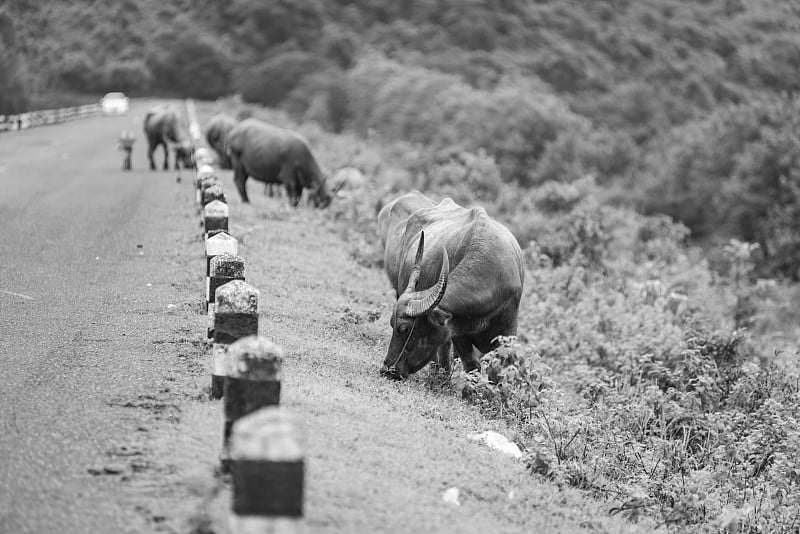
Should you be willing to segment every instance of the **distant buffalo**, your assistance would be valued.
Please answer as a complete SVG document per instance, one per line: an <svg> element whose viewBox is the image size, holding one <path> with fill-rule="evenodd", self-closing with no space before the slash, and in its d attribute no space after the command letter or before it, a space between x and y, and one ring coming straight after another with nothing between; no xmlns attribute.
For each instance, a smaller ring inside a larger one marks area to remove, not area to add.
<svg viewBox="0 0 800 534"><path fill-rule="evenodd" d="M483 207L463 208L447 198L438 203L415 191L398 198L383 207L378 216L386 271L397 298L390 321L393 331L381 374L402 380L435 359L445 370L451 367L451 346L460 358L466 371L480 369L480 357L497 346L496 337L516 335L518 308L523 289L524 275L522 253L517 241L508 229L488 216Z"/></svg>
<svg viewBox="0 0 800 534"><path fill-rule="evenodd" d="M283 184L292 205L298 206L304 187L310 190L309 198L315 207L324 208L330 204L331 196L327 188L325 177L310 148L307 140L298 133L266 123L255 118L248 118L234 127L228 137L227 152L230 157L234 173L234 182L243 201L250 202L244 185L248 177L266 183Z"/></svg>
<svg viewBox="0 0 800 534"><path fill-rule="evenodd" d="M175 170L180 169L179 162L186 168L192 168L192 154L191 145L187 138L181 134L178 113L171 107L162 105L152 108L146 115L144 121L144 130L148 143L148 158L151 170L157 170L153 157L154 152L158 146L163 145L164 149L164 160L163 169L168 171L169 149L173 147L175 154Z"/></svg>
<svg viewBox="0 0 800 534"><path fill-rule="evenodd" d="M226 154L226 144L229 133L238 123L236 119L224 113L221 113L214 116L209 122L206 128L205 133L206 140L209 146L217 152L221 169L232 169L230 157Z"/></svg>

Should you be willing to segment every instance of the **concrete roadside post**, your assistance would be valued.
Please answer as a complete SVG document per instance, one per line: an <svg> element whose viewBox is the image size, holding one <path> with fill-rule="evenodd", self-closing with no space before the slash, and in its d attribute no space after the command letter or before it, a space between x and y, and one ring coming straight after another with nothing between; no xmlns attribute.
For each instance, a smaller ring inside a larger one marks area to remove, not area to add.
<svg viewBox="0 0 800 534"><path fill-rule="evenodd" d="M225 366L226 372L224 379L225 416L223 452L228 448L232 425L240 418L261 408L279 405L284 354L280 347L266 338L254 334L240 339L230 345L226 358Z"/></svg>
<svg viewBox="0 0 800 534"><path fill-rule="evenodd" d="M233 280L218 288L215 293L215 303L212 356L211 399L218 399L222 397L224 392L224 380L227 370L227 353L230 345L241 338L258 335L258 307L259 291L255 288L240 280Z"/></svg>
<svg viewBox="0 0 800 534"><path fill-rule="evenodd" d="M304 460L306 444L302 430L286 410L279 407L266 407L240 418L233 426L230 448L230 467L232 475L232 509L229 518L230 532L237 534L253 534L257 533L294 534L302 531L305 465Z"/></svg>
<svg viewBox="0 0 800 534"><path fill-rule="evenodd" d="M195 164L198 168L204 165L213 165L214 161L214 157L210 149L206 147L200 147L195 150L194 155Z"/></svg>
<svg viewBox="0 0 800 534"><path fill-rule="evenodd" d="M223 200L214 200L204 205L203 216L204 232L207 239L221 232L228 232L229 211L228 206ZM210 190L215 188L216 186L206 190L206 194Z"/></svg>
<svg viewBox="0 0 800 534"><path fill-rule="evenodd" d="M210 290L210 267L211 259L221 254L226 253L234 256L238 256L238 241L226 232L221 232L209 237L205 241L206 268L205 271L206 276L205 293L205 302L207 303L214 297Z"/></svg>
<svg viewBox="0 0 800 534"><path fill-rule="evenodd" d="M211 202L217 200L222 201L224 204L227 200L221 185L218 181L207 187L203 192L202 205L205 206Z"/></svg>
<svg viewBox="0 0 800 534"><path fill-rule="evenodd" d="M210 165L201 165L198 169L196 174L194 183L196 190L196 203L201 205L202 201L202 190L201 186L204 181L210 178L215 178L214 168Z"/></svg>
<svg viewBox="0 0 800 534"><path fill-rule="evenodd" d="M245 280L244 272L245 266L243 258L233 255L227 253L223 253L212 258L210 262L209 291L207 297L208 321L208 339L214 338L214 327L215 297L216 289L228 282L235 280Z"/></svg>
<svg viewBox="0 0 800 534"><path fill-rule="evenodd" d="M216 186L221 189L221 183L215 174L210 176L206 175L204 178L200 179L199 184L200 202L198 208L198 212L202 214L202 209L205 205L204 198L208 189Z"/></svg>

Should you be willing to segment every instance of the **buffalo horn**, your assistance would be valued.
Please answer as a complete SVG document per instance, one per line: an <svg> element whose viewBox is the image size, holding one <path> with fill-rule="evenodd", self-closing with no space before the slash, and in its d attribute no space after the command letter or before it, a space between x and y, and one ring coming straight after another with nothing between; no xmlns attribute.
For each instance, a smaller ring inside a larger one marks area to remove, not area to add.
<svg viewBox="0 0 800 534"><path fill-rule="evenodd" d="M443 254L442 265L439 277L437 283L429 289L417 293L416 298L411 299L407 305L406 312L409 317L417 317L425 314L437 306L443 297L446 289L449 273L449 258L446 250L443 246Z"/></svg>
<svg viewBox="0 0 800 534"><path fill-rule="evenodd" d="M421 271L424 246L424 230L420 236L418 247L416 253L414 266L410 276L406 291L415 291Z"/></svg>

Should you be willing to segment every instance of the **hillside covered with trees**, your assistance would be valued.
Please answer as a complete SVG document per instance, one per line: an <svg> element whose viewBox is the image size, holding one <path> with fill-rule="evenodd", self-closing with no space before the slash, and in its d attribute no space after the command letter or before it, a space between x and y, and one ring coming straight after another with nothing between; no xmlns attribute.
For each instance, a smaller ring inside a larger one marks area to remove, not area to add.
<svg viewBox="0 0 800 534"><path fill-rule="evenodd" d="M518 429L530 472L618 503L611 511L683 531L794 532L800 511L798 459L800 448L800 392L797 361L800 332L800 110L800 6L788 0L566 0L252 1L127 0L115 4L86 0L65 4L12 0L0 9L0 114L68 95L98 95L108 90L214 99L219 109L241 117L252 115L304 132L327 167L358 166L370 178L370 188L331 206L329 212L362 264L381 265L374 208L393 195L415 188L465 204L478 203L509 226L524 248L527 268L519 337L486 356L480 376L457 373L445 384L433 372L425 379L430 387L450 390Z"/></svg>
<svg viewBox="0 0 800 534"><path fill-rule="evenodd" d="M113 89L135 94L170 94L208 99L239 92L246 101L282 108L298 119L315 120L331 131L372 132L425 147L421 167L460 151L485 150L498 164L502 181L527 187L551 180L570 182L592 173L609 200L633 206L646 213L665 213L685 223L699 243L723 243L732 237L759 244L759 274L797 279L800 259L796 126L800 116L793 94L800 86L800 8L787 0L706 0L698 3L673 0L606 0L580 4L562 0L532 2L519 0L368 2L304 0L210 2L129 0L115 4L86 0L64 4L11 0L0 12L3 54L3 109L24 108L26 96L56 92L99 93Z"/></svg>

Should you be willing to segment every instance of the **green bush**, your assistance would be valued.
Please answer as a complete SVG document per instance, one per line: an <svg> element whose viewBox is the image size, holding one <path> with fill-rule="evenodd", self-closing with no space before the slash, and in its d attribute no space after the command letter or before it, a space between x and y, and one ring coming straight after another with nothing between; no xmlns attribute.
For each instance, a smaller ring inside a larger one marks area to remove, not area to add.
<svg viewBox="0 0 800 534"><path fill-rule="evenodd" d="M231 74L228 60L224 52L212 40L193 31L187 30L176 39L172 32L156 36L155 41L164 45L157 48L148 59L148 66L152 72L154 88L183 96L205 99L212 99L227 94L230 88Z"/></svg>
<svg viewBox="0 0 800 534"><path fill-rule="evenodd" d="M148 90L151 86L152 82L152 75L147 65L142 59L115 62L107 68L106 86L111 90L117 90L132 94L141 93Z"/></svg>
<svg viewBox="0 0 800 534"><path fill-rule="evenodd" d="M0 114L6 114L22 112L27 110L29 101L28 96L28 91L26 87L21 67L13 54L12 54L0 44Z"/></svg>
<svg viewBox="0 0 800 534"><path fill-rule="evenodd" d="M95 90L99 84L98 81L102 78L101 74L97 68L96 63L84 52L71 52L64 55L59 67L56 75L57 85L67 90L80 92Z"/></svg>
<svg viewBox="0 0 800 534"><path fill-rule="evenodd" d="M322 34L323 26L322 12L319 3L312 0L273 0L269 2L258 2L250 0L234 0L221 7L219 21L222 31L232 31L238 41L244 43L257 52L259 58L268 57L264 51L271 47L291 43L305 49L309 48L316 43Z"/></svg>
<svg viewBox="0 0 800 534"><path fill-rule="evenodd" d="M570 182L588 175L594 175L600 184L624 179L632 172L639 160L640 153L630 136L621 131L614 132L604 128L594 129L584 128L565 130L552 142L548 144L536 168L534 183L541 183L552 181Z"/></svg>
<svg viewBox="0 0 800 534"><path fill-rule="evenodd" d="M455 147L474 152L482 148L496 160L504 180L530 185L534 180L536 166L548 144L569 128L579 126L582 122L561 100L540 90L536 85L521 81L501 83L491 91L479 91L462 82L459 78L416 67L409 67L377 56L362 59L348 74L350 99L353 113L352 125L359 133L375 129L390 138L407 140L424 144L433 150Z"/></svg>
<svg viewBox="0 0 800 534"><path fill-rule="evenodd" d="M330 30L325 32L321 45L323 52L327 58L342 69L346 70L350 68L355 64L359 46L359 39L353 32L344 30Z"/></svg>
<svg viewBox="0 0 800 534"><path fill-rule="evenodd" d="M312 53L300 51L290 51L273 56L256 67L247 71L239 82L239 89L244 100L248 102L258 103L271 107L278 107L295 87L299 85L306 76L326 70L329 65L325 60Z"/></svg>
<svg viewBox="0 0 800 534"><path fill-rule="evenodd" d="M420 190L433 192L439 197L450 197L457 203L463 206L467 206L477 203L481 205L491 204L496 200L503 186L498 168L493 158L481 149L477 154L461 151L456 151L442 157L436 163L424 165L424 169L420 169L416 185Z"/></svg>
<svg viewBox="0 0 800 534"><path fill-rule="evenodd" d="M672 148L664 153L652 156L649 165L652 177L645 207L648 211L666 213L686 224L696 238L706 239L712 236L722 238L735 236L761 245L764 255L760 267L761 273L768 276L779 275L798 279L794 236L798 234L797 210L800 179L800 106L793 99L772 99L765 101L756 101L719 110L706 120L695 122L674 132L665 143Z"/></svg>
<svg viewBox="0 0 800 534"><path fill-rule="evenodd" d="M351 115L347 90L347 84L344 74L333 66L321 72L313 72L301 80L286 97L282 105L292 116L302 120L313 120L329 131L341 132L349 120Z"/></svg>

